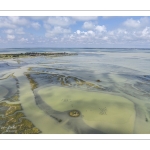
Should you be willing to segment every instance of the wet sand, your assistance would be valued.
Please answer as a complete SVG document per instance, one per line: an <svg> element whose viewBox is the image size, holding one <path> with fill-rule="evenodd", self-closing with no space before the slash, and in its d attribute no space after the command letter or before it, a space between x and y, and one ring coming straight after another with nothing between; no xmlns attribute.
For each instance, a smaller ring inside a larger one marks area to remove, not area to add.
<svg viewBox="0 0 150 150"><path fill-rule="evenodd" d="M23 110L27 118L31 121L32 121L35 126L41 130L43 134L50 134L48 133L55 134L60 134L65 133L70 134L68 133L73 133L72 131L68 129L63 127L63 125L59 125L54 119L49 117L49 116L39 109L37 105L35 104L34 95L31 89L29 82L26 77L23 73L28 69L24 68L21 68L23 69L16 70L14 75L17 77L20 83L20 98L21 104L23 108Z"/></svg>
<svg viewBox="0 0 150 150"><path fill-rule="evenodd" d="M48 87L37 89L39 94L44 102L45 102L55 110L63 112L65 111L72 110L72 109L79 110L81 113L82 118L85 123L93 128L101 131L105 133L133 133L135 117L135 113L134 104L130 101L129 100L122 97L117 96L109 94L100 93L94 92L89 92L81 90L77 90L72 88L59 87L53 86L52 87Z"/></svg>
<svg viewBox="0 0 150 150"><path fill-rule="evenodd" d="M63 133L68 134L80 133L87 134L116 134L114 133L123 134L129 133L140 134L150 134L150 104L149 100L150 80L148 68L148 65L143 61L143 64L136 64L141 61L137 61L131 57L129 61L131 66L127 64L124 58L119 59L116 54L110 57L106 54L101 57L97 55L91 58L91 56L72 56L61 58L44 58L40 57L36 58L20 58L21 61L19 65L13 60L5 60L6 63L2 70L0 78L0 100L5 99L5 102L12 104L21 104L25 117L29 120L40 130L42 134L59 134ZM34 81L40 81L38 86L32 88L30 81L24 73L31 73L35 72L39 74L43 72L46 75L32 75ZM17 91L17 87L19 91L19 101L9 101L9 97L13 96ZM74 82L71 77L76 77L73 79L82 79L89 84L80 84L83 82ZM76 117L70 116L70 112L73 112L75 110L80 114ZM16 85L17 81L8 76L13 73L19 83ZM102 88L93 89L94 85L97 85ZM59 76L55 76L50 80L51 75L55 75L56 74ZM97 82L98 79L102 82ZM27 69L31 67L32 69Z"/></svg>
<svg viewBox="0 0 150 150"><path fill-rule="evenodd" d="M136 77L135 79L130 81L130 84L127 84L129 79L128 78L124 78L116 75L112 75L114 76L111 76L114 82L117 83L118 89L120 89L120 95L127 98L128 99L132 102L134 103L135 107L136 114L135 118L134 129L133 133L138 134L149 134L150 132L150 112L148 107L150 106L149 96L150 96L149 94L148 94L144 96L144 93L148 93L147 92L136 89L138 88L134 86L137 81ZM143 80L141 83L142 84ZM126 83L126 87L125 85Z"/></svg>

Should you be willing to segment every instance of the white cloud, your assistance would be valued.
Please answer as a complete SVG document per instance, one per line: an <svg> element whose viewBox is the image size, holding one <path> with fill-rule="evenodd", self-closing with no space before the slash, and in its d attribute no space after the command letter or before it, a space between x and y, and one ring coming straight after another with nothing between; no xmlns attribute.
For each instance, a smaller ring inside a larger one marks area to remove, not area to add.
<svg viewBox="0 0 150 150"><path fill-rule="evenodd" d="M120 29L119 27L116 31L117 33L115 34L127 34L127 31L124 29Z"/></svg>
<svg viewBox="0 0 150 150"><path fill-rule="evenodd" d="M25 25L29 24L29 21L26 19L22 17L16 16L9 16L8 18L13 24L18 25Z"/></svg>
<svg viewBox="0 0 150 150"><path fill-rule="evenodd" d="M15 38L15 36L13 35L7 35L7 39L10 40L14 40Z"/></svg>
<svg viewBox="0 0 150 150"><path fill-rule="evenodd" d="M31 22L31 26L36 29L39 29L41 25L37 22L33 22L32 24Z"/></svg>
<svg viewBox="0 0 150 150"><path fill-rule="evenodd" d="M93 20L97 20L99 18L96 16L73 16L72 18L79 21L86 21Z"/></svg>
<svg viewBox="0 0 150 150"><path fill-rule="evenodd" d="M11 16L7 17L0 17L0 28L17 28L19 26L23 26L28 25L29 26L30 25L30 21L25 18L16 16Z"/></svg>
<svg viewBox="0 0 150 150"><path fill-rule="evenodd" d="M15 29L15 32L14 30L15 34L25 34L24 30L22 27L20 28Z"/></svg>
<svg viewBox="0 0 150 150"><path fill-rule="evenodd" d="M74 31L75 36L78 35L87 35L87 32L78 30L75 32Z"/></svg>
<svg viewBox="0 0 150 150"><path fill-rule="evenodd" d="M75 32L79 35L81 32L82 31L78 30Z"/></svg>
<svg viewBox="0 0 150 150"><path fill-rule="evenodd" d="M47 41L42 40L38 40L38 43L45 43Z"/></svg>
<svg viewBox="0 0 150 150"><path fill-rule="evenodd" d="M0 17L0 28L16 28L16 25L12 24L10 20L6 17Z"/></svg>
<svg viewBox="0 0 150 150"><path fill-rule="evenodd" d="M69 36L69 39L73 41L73 42L77 41L76 42L84 43L88 42L89 44L90 41L94 41L94 40L96 36L95 32L91 30L87 31L88 32L77 30L78 31L74 32L74 35Z"/></svg>
<svg viewBox="0 0 150 150"><path fill-rule="evenodd" d="M43 24L45 25L43 25L46 30L50 30L51 29L51 25L50 25L46 23Z"/></svg>
<svg viewBox="0 0 150 150"><path fill-rule="evenodd" d="M30 16L31 19L36 20L44 20L48 18L47 16Z"/></svg>
<svg viewBox="0 0 150 150"><path fill-rule="evenodd" d="M97 25L95 29L100 32L106 32L106 27L104 25L100 26L98 24L98 27Z"/></svg>
<svg viewBox="0 0 150 150"><path fill-rule="evenodd" d="M22 38L18 41L23 42L28 42L28 38Z"/></svg>
<svg viewBox="0 0 150 150"><path fill-rule="evenodd" d="M149 36L150 38L150 27L145 27L142 31L142 37L146 37Z"/></svg>
<svg viewBox="0 0 150 150"><path fill-rule="evenodd" d="M63 27L68 26L75 23L75 21L69 17L49 17L45 23L48 24L55 26L65 26Z"/></svg>
<svg viewBox="0 0 150 150"><path fill-rule="evenodd" d="M87 30L88 35L95 36L95 33L93 31L89 30L88 32Z"/></svg>
<svg viewBox="0 0 150 150"><path fill-rule="evenodd" d="M56 37L54 37L53 40L58 40L58 38Z"/></svg>
<svg viewBox="0 0 150 150"><path fill-rule="evenodd" d="M8 29L3 31L7 34L11 34L15 31L11 29Z"/></svg>
<svg viewBox="0 0 150 150"><path fill-rule="evenodd" d="M114 36L114 34L115 36L114 31L110 31L107 33L111 36Z"/></svg>
<svg viewBox="0 0 150 150"><path fill-rule="evenodd" d="M108 37L106 36L101 39L105 40L108 40Z"/></svg>
<svg viewBox="0 0 150 150"><path fill-rule="evenodd" d="M128 27L132 27L135 28L140 27L141 23L140 20L135 20L131 18L132 19L128 19L122 24Z"/></svg>
<svg viewBox="0 0 150 150"><path fill-rule="evenodd" d="M145 28L145 27L150 25L150 18L148 17L140 17L142 18L135 20L137 19L131 19L133 18L127 19L127 20L123 22L124 27L132 28L132 31L134 29L135 31L137 27L138 29L141 28Z"/></svg>
<svg viewBox="0 0 150 150"><path fill-rule="evenodd" d="M14 43L21 42L28 43L30 42L38 44L39 43L44 43L44 41L48 44L52 42L57 46L57 44L61 46L61 44L68 43L73 45L76 44L80 46L80 44L92 44L96 43L100 45L102 43L106 45L113 44L119 45L124 44L125 46L131 43L136 45L136 44L140 45L140 43L150 43L150 17L128 17L128 19L123 22L117 22L111 26L111 24L106 27L104 23L107 22L102 18L106 17L101 17L101 20L97 20L99 17L90 17L86 16L86 17L81 16L75 17L77 16L73 17L0 17L0 26L1 40L5 41L5 43ZM42 30L37 34L31 31L35 30L33 28L37 29L42 28ZM99 21L102 24L98 24ZM24 37L20 36L24 34ZM71 28L73 31L72 33Z"/></svg>
<svg viewBox="0 0 150 150"><path fill-rule="evenodd" d="M22 27L21 28L11 29L4 30L4 33L9 34L25 34L25 33Z"/></svg>
<svg viewBox="0 0 150 150"><path fill-rule="evenodd" d="M150 25L150 18L146 17L142 17L141 19L140 17L140 21L143 26Z"/></svg>
<svg viewBox="0 0 150 150"><path fill-rule="evenodd" d="M72 40L76 37L72 34L68 36L70 37L69 38Z"/></svg>
<svg viewBox="0 0 150 150"><path fill-rule="evenodd" d="M47 37L51 37L56 35L65 34L71 33L70 29L66 29L59 26L54 27L52 30L48 30L45 35Z"/></svg>
<svg viewBox="0 0 150 150"><path fill-rule="evenodd" d="M91 22L84 22L83 27L85 29L91 29L95 28L95 25Z"/></svg>

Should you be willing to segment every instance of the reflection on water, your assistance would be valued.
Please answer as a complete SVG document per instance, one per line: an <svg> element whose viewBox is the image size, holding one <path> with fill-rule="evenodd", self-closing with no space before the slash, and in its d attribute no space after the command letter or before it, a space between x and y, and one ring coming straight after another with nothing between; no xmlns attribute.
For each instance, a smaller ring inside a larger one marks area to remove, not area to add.
<svg viewBox="0 0 150 150"><path fill-rule="evenodd" d="M93 50L87 49L76 49L79 55L72 56L49 58L51 57L21 58L0 60L0 114L0 129L1 133L7 133L6 131L13 126L15 128L13 133L59 133L103 134L124 133L150 133L150 93L150 72L149 68L150 56L150 50L144 50L140 49L136 50L122 49L106 49ZM65 51L73 51L71 48ZM20 129L18 125L23 126Z"/></svg>

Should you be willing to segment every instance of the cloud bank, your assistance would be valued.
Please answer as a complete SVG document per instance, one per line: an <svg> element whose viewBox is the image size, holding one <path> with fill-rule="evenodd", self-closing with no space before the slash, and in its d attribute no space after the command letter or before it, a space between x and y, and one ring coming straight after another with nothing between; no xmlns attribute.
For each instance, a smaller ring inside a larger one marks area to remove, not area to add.
<svg viewBox="0 0 150 150"><path fill-rule="evenodd" d="M12 16L5 17L0 17L0 47L93 47L97 48L106 47L112 48L117 47L145 47L150 48L150 17L120 17L84 16L74 16L70 17L66 16L39 16L34 17Z"/></svg>

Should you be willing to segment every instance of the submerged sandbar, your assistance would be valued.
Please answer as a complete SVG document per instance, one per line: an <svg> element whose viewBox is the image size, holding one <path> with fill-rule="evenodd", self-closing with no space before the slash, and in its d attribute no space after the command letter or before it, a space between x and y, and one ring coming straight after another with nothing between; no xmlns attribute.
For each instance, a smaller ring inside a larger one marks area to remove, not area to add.
<svg viewBox="0 0 150 150"><path fill-rule="evenodd" d="M63 112L65 111L72 110L77 110L81 112L81 116L84 122L89 126L93 128L110 134L113 133L133 133L135 117L135 112L134 105L132 102L125 98L118 96L110 94L105 93L91 92L77 89L62 87L53 86L51 87L40 88L36 90L40 96L44 102L45 102L49 105L55 110Z"/></svg>

